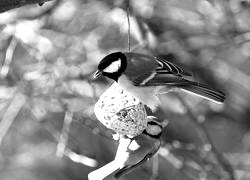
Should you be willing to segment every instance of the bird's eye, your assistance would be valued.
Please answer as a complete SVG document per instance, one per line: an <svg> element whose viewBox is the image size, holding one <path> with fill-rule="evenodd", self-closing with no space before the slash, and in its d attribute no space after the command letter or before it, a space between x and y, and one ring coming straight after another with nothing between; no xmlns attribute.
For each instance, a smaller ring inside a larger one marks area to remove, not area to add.
<svg viewBox="0 0 250 180"><path fill-rule="evenodd" d="M107 67L102 71L106 72L111 73L117 72L120 68L121 64L121 60L119 59L113 62Z"/></svg>

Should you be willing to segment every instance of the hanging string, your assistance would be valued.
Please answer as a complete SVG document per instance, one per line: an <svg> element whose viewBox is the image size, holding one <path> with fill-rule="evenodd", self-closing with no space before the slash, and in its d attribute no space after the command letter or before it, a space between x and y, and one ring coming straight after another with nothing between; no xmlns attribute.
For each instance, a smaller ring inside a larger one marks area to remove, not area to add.
<svg viewBox="0 0 250 180"><path fill-rule="evenodd" d="M130 53L130 17L129 19L130 11L130 0L128 0L127 5L127 14L128 28L128 50Z"/></svg>

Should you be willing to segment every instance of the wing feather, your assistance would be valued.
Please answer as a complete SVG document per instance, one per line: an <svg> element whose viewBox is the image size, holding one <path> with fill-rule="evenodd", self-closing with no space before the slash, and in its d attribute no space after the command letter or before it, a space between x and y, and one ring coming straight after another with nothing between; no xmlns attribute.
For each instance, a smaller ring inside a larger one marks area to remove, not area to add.
<svg viewBox="0 0 250 180"><path fill-rule="evenodd" d="M177 75L190 76L191 76L191 74L185 71L180 67L164 59L157 57L155 57L155 59L157 62L159 66L160 67L157 67L156 71L160 73L164 73L163 72Z"/></svg>
<svg viewBox="0 0 250 180"><path fill-rule="evenodd" d="M154 57L154 58L157 63L157 67L152 71L146 72L140 75L133 79L134 85L139 86L156 86L165 84L168 85L179 85L187 83L187 81L182 77L185 76L191 76L191 74L185 71L181 68L173 63L170 62L164 59L158 57Z"/></svg>
<svg viewBox="0 0 250 180"><path fill-rule="evenodd" d="M150 73L150 75L146 73L143 75L141 75L134 79L134 85L137 86L154 86L171 85L183 85L188 84L188 81L184 79L183 78L183 77L171 74L167 74L163 73L162 74L154 73Z"/></svg>
<svg viewBox="0 0 250 180"><path fill-rule="evenodd" d="M225 94L222 92L206 85L195 82L185 79L185 76L191 76L191 74L185 71L180 67L171 62L161 58L157 57L153 57L136 53L127 53L129 60L133 55L134 61L131 62L134 68L128 69L126 73L131 79L135 86L140 86L144 87L149 86L167 86L178 87L185 90L213 101L220 103L225 100ZM136 68L139 71L135 71Z"/></svg>

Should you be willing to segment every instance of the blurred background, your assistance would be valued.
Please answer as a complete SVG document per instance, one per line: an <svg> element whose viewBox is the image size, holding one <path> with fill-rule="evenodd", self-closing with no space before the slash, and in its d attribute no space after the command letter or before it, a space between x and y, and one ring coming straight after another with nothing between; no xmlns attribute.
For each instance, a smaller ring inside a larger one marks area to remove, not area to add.
<svg viewBox="0 0 250 180"><path fill-rule="evenodd" d="M22 7L4 12L0 14L0 172L0 179L17 180L21 179L30 180L68 180L87 180L87 174L111 161L114 157L117 144L111 137L111 132L98 122L93 112L93 106L99 97L112 82L104 79L92 80L92 75L99 61L110 52L119 51L127 51L128 47L127 33L128 27L126 12L128 0L54 0L44 3L41 7L37 4ZM141 0L130 2L130 15L131 49L137 52L160 56L180 65L193 74L193 78L225 92L227 96L226 103L220 105L183 92L173 92L161 96L163 114L157 111L156 116L169 122L163 133L163 144L157 156L121 179L216 180L246 180L250 179L250 53L250 1L243 0Z"/></svg>

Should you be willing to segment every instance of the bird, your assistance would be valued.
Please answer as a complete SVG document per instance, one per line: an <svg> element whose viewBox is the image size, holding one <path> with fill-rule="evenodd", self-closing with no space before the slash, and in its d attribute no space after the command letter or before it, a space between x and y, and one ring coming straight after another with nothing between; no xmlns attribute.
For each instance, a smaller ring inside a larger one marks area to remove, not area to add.
<svg viewBox="0 0 250 180"><path fill-rule="evenodd" d="M154 118L148 115L148 121L147 128L139 135L132 138L129 138L125 136L121 136L117 150L114 160L100 168L88 174L88 180L101 180L114 173L114 177L117 179L122 176L132 171L139 166L144 163L155 154L159 149L161 145L161 140L160 138L163 130L163 126Z"/></svg>
<svg viewBox="0 0 250 180"><path fill-rule="evenodd" d="M117 51L107 55L99 62L97 70L94 74L94 79L102 76L106 77L115 81L124 89L140 100L144 104L148 106L151 110L155 111L160 105L160 101L157 95L163 94L176 89L181 89L185 91L202 97L209 100L220 104L224 102L225 98L225 94L221 91L204 84L187 79L188 76L192 76L190 73L185 71L180 67L173 63L161 58L154 56L147 55L139 53L131 52L121 52Z"/></svg>

